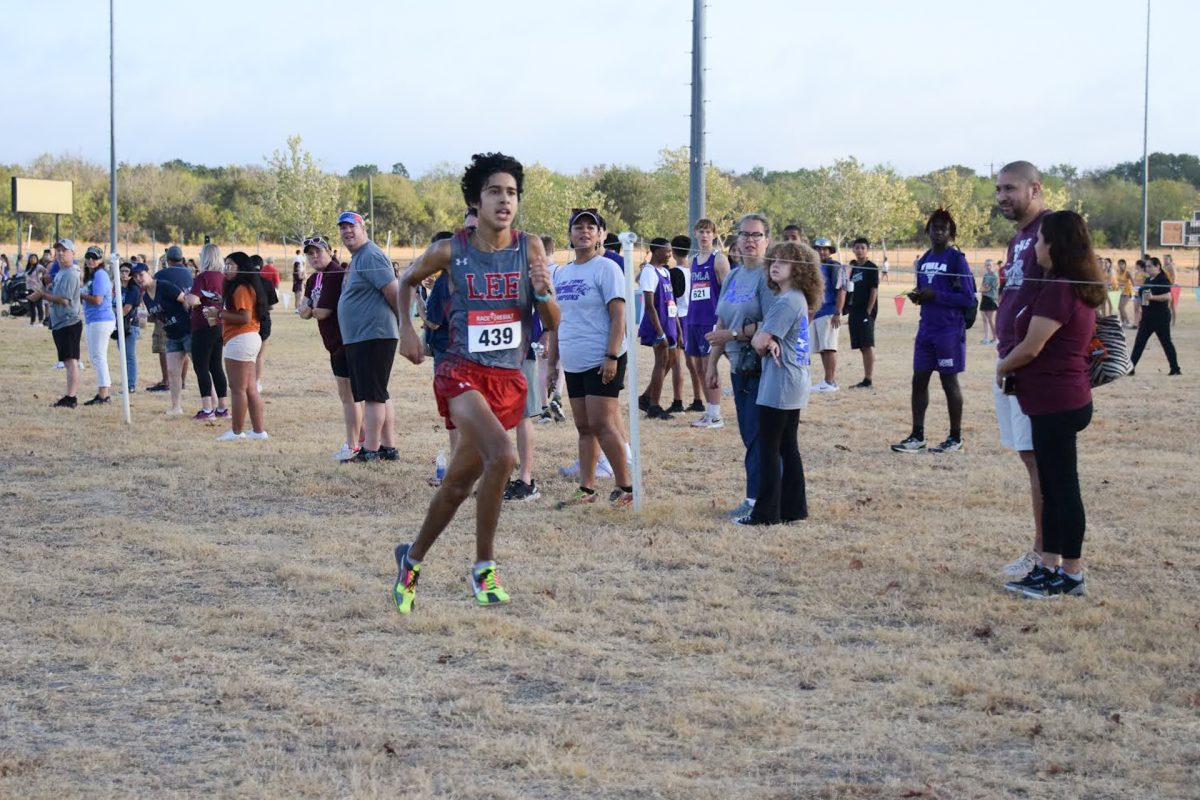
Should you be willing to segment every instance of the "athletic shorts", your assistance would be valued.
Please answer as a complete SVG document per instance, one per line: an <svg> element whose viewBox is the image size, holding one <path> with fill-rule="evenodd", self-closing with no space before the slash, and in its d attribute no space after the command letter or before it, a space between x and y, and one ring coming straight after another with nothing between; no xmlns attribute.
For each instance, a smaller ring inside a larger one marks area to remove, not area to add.
<svg viewBox="0 0 1200 800"><path fill-rule="evenodd" d="M565 379L568 397L572 399L577 399L589 396L617 398L624 387L624 380L627 362L627 354L622 354L617 362L617 369L612 381L605 385L599 372L600 365L580 372L565 372Z"/></svg>
<svg viewBox="0 0 1200 800"><path fill-rule="evenodd" d="M167 353L179 353L190 354L191 350L191 335L190 333L180 338L176 338L166 337L163 351Z"/></svg>
<svg viewBox="0 0 1200 800"><path fill-rule="evenodd" d="M953 331L936 335L917 335L914 347L913 366L914 372L937 372L941 374L956 374L965 371L966 353L965 332Z"/></svg>
<svg viewBox="0 0 1200 800"><path fill-rule="evenodd" d="M673 325L665 326L664 329L668 346L673 347L677 345L677 339L676 330ZM649 347L653 347L657 341L657 335L652 333L647 336L640 337L639 340L642 345Z"/></svg>
<svg viewBox="0 0 1200 800"><path fill-rule="evenodd" d="M223 357L227 360L239 362L255 362L261 349L261 338L257 332L248 332L234 336L224 343Z"/></svg>
<svg viewBox="0 0 1200 800"><path fill-rule="evenodd" d="M268 313L264 319L260 321L260 326L259 335L264 343L270 338L272 326L270 313Z"/></svg>
<svg viewBox="0 0 1200 800"><path fill-rule="evenodd" d="M151 345L152 354L160 354L166 352L165 348L166 338L165 329L161 323L155 322L153 327Z"/></svg>
<svg viewBox="0 0 1200 800"><path fill-rule="evenodd" d="M538 380L538 361L534 359L526 359L522 362L521 371L527 386L525 399L524 416L528 418L540 416L543 406L544 397L539 388L541 384Z"/></svg>
<svg viewBox="0 0 1200 800"><path fill-rule="evenodd" d="M525 417L527 389L526 379L521 370L490 367L462 358L446 358L438 364L434 380L434 390L438 412L443 417L447 429L457 428L450 416L449 400L470 391L476 391L480 393L497 419L507 431L512 429Z"/></svg>
<svg viewBox="0 0 1200 800"><path fill-rule="evenodd" d="M343 347L330 354L330 362L333 375L338 378L349 378L350 376L348 361L345 348Z"/></svg>
<svg viewBox="0 0 1200 800"><path fill-rule="evenodd" d="M820 352L837 350L839 346L839 337L840 327L832 326L833 314L815 318L811 327L813 350Z"/></svg>
<svg viewBox="0 0 1200 800"><path fill-rule="evenodd" d="M397 339L386 338L369 340L345 345L352 394L354 401L383 403L389 400L388 385L397 347Z"/></svg>
<svg viewBox="0 0 1200 800"><path fill-rule="evenodd" d="M985 295L981 297L979 309L981 311L994 311L998 310L998 305L990 296Z"/></svg>
<svg viewBox="0 0 1200 800"><path fill-rule="evenodd" d="M83 322L79 322L65 327L52 330L52 336L56 349L58 361L75 360L80 360L80 343L83 330Z"/></svg>
<svg viewBox="0 0 1200 800"><path fill-rule="evenodd" d="M998 423L1001 446L1020 452L1033 452L1031 424L1030 417L1023 412L1015 395L1006 395L992 380L994 402Z"/></svg>
<svg viewBox="0 0 1200 800"><path fill-rule="evenodd" d="M684 351L687 356L702 357L709 357L712 348L704 336L713 330L714 325L696 325L688 324L685 329L685 336Z"/></svg>
<svg viewBox="0 0 1200 800"><path fill-rule="evenodd" d="M852 313L848 318L851 349L856 350L875 347L875 320L864 314Z"/></svg>

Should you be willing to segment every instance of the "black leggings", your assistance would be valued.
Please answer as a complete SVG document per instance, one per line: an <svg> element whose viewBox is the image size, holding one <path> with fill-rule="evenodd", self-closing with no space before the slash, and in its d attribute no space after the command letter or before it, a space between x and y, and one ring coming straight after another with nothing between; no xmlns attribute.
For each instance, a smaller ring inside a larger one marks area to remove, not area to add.
<svg viewBox="0 0 1200 800"><path fill-rule="evenodd" d="M223 366L223 349L221 327L207 326L191 334L191 353L194 370L198 382L200 395L203 398L211 395L215 386L217 398L227 398L228 392L227 381Z"/></svg>
<svg viewBox="0 0 1200 800"><path fill-rule="evenodd" d="M808 515L803 467L798 445L799 409L784 410L758 405L758 447L760 480L758 493L750 520L756 524L772 524L805 519Z"/></svg>
<svg viewBox="0 0 1200 800"><path fill-rule="evenodd" d="M1136 335L1132 356L1132 363L1136 366L1140 359L1151 335L1156 334L1166 356L1170 370L1174 371L1179 369L1176 351L1171 338L1169 313L1165 314L1157 313L1150 314L1144 308L1141 319Z"/></svg>
<svg viewBox="0 0 1200 800"><path fill-rule="evenodd" d="M1084 407L1071 411L1040 415L1030 415L1034 453L1043 500L1042 520L1044 552L1060 555L1065 559L1080 559L1086 524L1077 468L1077 434L1089 425L1094 408L1090 402Z"/></svg>
<svg viewBox="0 0 1200 800"><path fill-rule="evenodd" d="M30 315L29 325L33 325L44 320L45 316L44 300L39 299L34 301L29 301Z"/></svg>

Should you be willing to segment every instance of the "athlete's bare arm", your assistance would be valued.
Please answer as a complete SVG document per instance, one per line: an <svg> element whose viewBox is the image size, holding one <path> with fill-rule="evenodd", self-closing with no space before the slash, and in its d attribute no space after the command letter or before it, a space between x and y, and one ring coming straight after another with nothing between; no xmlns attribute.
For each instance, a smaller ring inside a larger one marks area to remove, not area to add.
<svg viewBox="0 0 1200 800"><path fill-rule="evenodd" d="M723 283L731 268L727 256L721 252L717 252L714 261L714 267L718 280Z"/></svg>
<svg viewBox="0 0 1200 800"><path fill-rule="evenodd" d="M449 268L451 256L451 240L441 240L430 245L428 249L412 263L399 279L399 308L408 310L412 305L414 288L427 278ZM412 363L419 364L424 360L424 349L412 323L411 316L407 313L399 313L400 335L399 349L401 354Z"/></svg>

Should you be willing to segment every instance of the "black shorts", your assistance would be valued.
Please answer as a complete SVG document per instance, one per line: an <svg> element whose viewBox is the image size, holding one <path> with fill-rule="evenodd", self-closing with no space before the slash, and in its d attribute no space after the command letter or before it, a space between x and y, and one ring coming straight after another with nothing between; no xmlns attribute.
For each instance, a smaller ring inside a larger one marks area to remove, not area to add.
<svg viewBox="0 0 1200 800"><path fill-rule="evenodd" d="M52 330L52 335L56 348L58 361L75 360L80 360L80 344L83 327L83 322L78 322L72 325Z"/></svg>
<svg viewBox="0 0 1200 800"><path fill-rule="evenodd" d="M330 362L333 375L338 378L349 378L350 376L348 361L345 346L330 354Z"/></svg>
<svg viewBox="0 0 1200 800"><path fill-rule="evenodd" d="M626 370L627 354L622 354L618 360L616 373L612 381L605 385L599 372L599 366L580 372L565 372L565 380L568 397L572 399L582 398L587 396L616 398L624 387L624 379Z"/></svg>
<svg viewBox="0 0 1200 800"><path fill-rule="evenodd" d="M998 304L987 295L981 297L979 310L984 311L994 311L998 310Z"/></svg>
<svg viewBox="0 0 1200 800"><path fill-rule="evenodd" d="M851 311L848 324L850 336L851 349L855 350L875 347L875 320L867 315Z"/></svg>
<svg viewBox="0 0 1200 800"><path fill-rule="evenodd" d="M270 314L267 314L265 318L260 321L260 328L259 333L261 341L265 343L271 334L271 319Z"/></svg>
<svg viewBox="0 0 1200 800"><path fill-rule="evenodd" d="M346 345L345 349L353 399L357 402L364 401L382 403L390 399L387 389L398 343L397 339L375 339Z"/></svg>

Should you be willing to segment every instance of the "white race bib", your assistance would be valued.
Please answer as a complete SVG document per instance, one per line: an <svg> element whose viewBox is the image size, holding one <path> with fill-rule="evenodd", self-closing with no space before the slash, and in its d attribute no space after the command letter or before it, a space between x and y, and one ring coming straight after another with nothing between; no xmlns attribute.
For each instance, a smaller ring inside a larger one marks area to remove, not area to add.
<svg viewBox="0 0 1200 800"><path fill-rule="evenodd" d="M522 337L520 310L515 308L494 310L468 310L468 332L469 352L473 353L491 351L513 349L520 345Z"/></svg>
<svg viewBox="0 0 1200 800"><path fill-rule="evenodd" d="M690 297L691 301L702 301L710 299L711 295L710 285L708 281L699 281L692 285Z"/></svg>
<svg viewBox="0 0 1200 800"><path fill-rule="evenodd" d="M667 309L668 317L673 318L678 317L678 312L676 304L674 299L669 299Z"/></svg>

